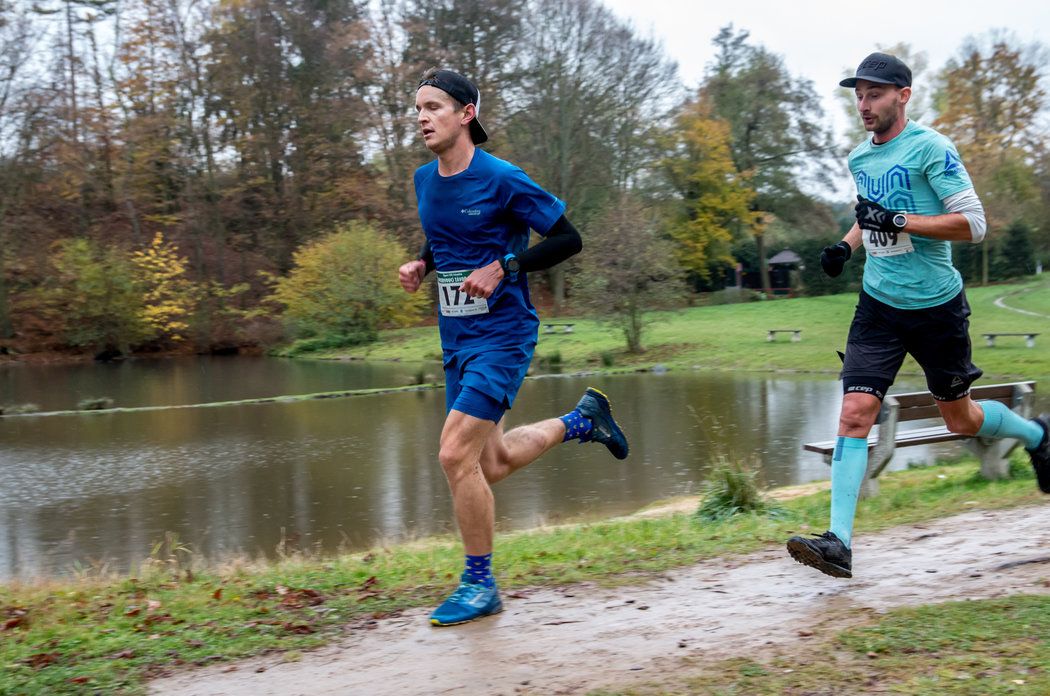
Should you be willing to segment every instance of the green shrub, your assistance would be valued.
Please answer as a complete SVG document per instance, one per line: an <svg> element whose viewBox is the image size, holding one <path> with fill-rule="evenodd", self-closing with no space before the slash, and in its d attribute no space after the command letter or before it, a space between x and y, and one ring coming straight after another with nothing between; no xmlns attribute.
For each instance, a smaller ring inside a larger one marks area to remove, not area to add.
<svg viewBox="0 0 1050 696"><path fill-rule="evenodd" d="M294 256L294 266L287 276L274 281L275 289L269 299L284 307L283 317L293 337L318 340L307 345L308 350L315 351L325 347L342 347L375 341L380 328L408 325L415 322L428 302L426 289L411 294L404 292L398 281L398 267L412 257L400 244L366 223L353 222L336 231L299 249Z"/></svg>
<svg viewBox="0 0 1050 696"><path fill-rule="evenodd" d="M740 462L732 462L722 457L703 484L701 502L696 514L701 519L707 521L723 520L738 514L767 514L777 511L776 507L763 496L756 481L757 471Z"/></svg>

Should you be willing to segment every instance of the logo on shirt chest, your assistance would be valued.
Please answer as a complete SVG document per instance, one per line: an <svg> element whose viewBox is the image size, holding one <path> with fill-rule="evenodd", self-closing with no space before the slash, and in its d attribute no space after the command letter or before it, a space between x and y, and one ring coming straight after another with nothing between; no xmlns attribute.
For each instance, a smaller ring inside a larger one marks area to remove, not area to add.
<svg viewBox="0 0 1050 696"><path fill-rule="evenodd" d="M914 202L909 171L901 165L895 165L879 177L873 176L862 170L858 171L855 177L859 192L871 201L877 202L892 210L914 210Z"/></svg>
<svg viewBox="0 0 1050 696"><path fill-rule="evenodd" d="M473 208L465 207L461 209L460 213L464 215L473 217L480 216L483 212L478 208Z"/></svg>

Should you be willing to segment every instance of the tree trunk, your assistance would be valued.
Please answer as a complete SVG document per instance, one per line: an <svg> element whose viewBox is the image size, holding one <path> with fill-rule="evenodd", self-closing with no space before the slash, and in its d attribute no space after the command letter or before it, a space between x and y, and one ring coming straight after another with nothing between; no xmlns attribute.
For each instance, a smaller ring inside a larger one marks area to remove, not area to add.
<svg viewBox="0 0 1050 696"><path fill-rule="evenodd" d="M767 261L766 260L766 253L763 233L755 235L757 251L757 255L761 278L761 282L763 291L767 296L771 296L772 291Z"/></svg>
<svg viewBox="0 0 1050 696"><path fill-rule="evenodd" d="M561 264L549 270L547 276L553 300L553 311L555 315L559 315L563 311L565 292L565 271Z"/></svg>
<svg viewBox="0 0 1050 696"><path fill-rule="evenodd" d="M989 244L987 240L981 245L981 286L987 286L989 281Z"/></svg>

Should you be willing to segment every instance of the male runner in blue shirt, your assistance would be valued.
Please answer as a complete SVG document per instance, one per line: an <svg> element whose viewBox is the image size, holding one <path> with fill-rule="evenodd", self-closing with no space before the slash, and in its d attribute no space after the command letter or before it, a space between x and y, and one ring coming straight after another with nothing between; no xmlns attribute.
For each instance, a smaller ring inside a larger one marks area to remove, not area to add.
<svg viewBox="0 0 1050 696"><path fill-rule="evenodd" d="M815 538L792 537L786 544L793 559L835 577L852 577L851 536L858 494L866 471L868 452L867 437L875 422L884 396L909 352L924 370L929 388L950 431L985 438L1015 438L1024 443L1034 465L1040 490L1050 494L1050 415L1027 421L997 401L972 401L969 387L982 373L972 362L968 329L970 312L960 275L951 262L951 241L981 242L986 230L983 208L957 150L947 137L907 119L904 112L911 95L912 72L901 60L886 53L873 53L861 62L854 77L843 80L839 85L854 89L861 118L872 138L852 150L848 162L860 194L855 209L857 221L842 241L823 250L820 263L828 276L837 277L854 250L863 244L866 254L862 290L848 337L842 373L844 391L837 442L833 456L830 530Z"/></svg>
<svg viewBox="0 0 1050 696"><path fill-rule="evenodd" d="M581 251L580 235L564 216L565 204L533 183L522 170L475 147L489 137L477 118L481 95L473 83L457 72L433 69L425 73L415 94L418 121L425 144L437 159L418 169L414 179L420 219L427 239L419 258L400 266L399 281L407 292L416 292L428 271L437 269L439 324L446 381L446 420L441 434L439 458L451 488L454 511L466 552L466 564L458 589L430 615L433 626L455 625L501 611L502 606L491 568L494 531L494 503L490 485L528 464L559 443L573 439L603 443L619 460L628 457L628 441L612 416L607 396L589 387L573 411L565 415L503 432L504 412L511 407L528 368L537 339L539 320L529 297L526 273L550 267ZM530 227L545 239L528 249Z"/></svg>

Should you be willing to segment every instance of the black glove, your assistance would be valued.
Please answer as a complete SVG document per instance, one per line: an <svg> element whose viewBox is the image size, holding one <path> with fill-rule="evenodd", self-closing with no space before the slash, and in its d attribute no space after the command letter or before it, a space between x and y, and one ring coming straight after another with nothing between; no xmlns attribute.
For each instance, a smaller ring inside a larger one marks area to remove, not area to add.
<svg viewBox="0 0 1050 696"><path fill-rule="evenodd" d="M899 233L904 227L894 224L895 213L887 210L882 206L859 195L857 196L858 202L855 207L855 214L858 225L862 230L889 233Z"/></svg>
<svg viewBox="0 0 1050 696"><path fill-rule="evenodd" d="M827 275L832 278L837 277L842 273L845 263L852 256L852 248L846 241L841 241L833 245L828 246L823 249L820 257L820 261L822 268Z"/></svg>

